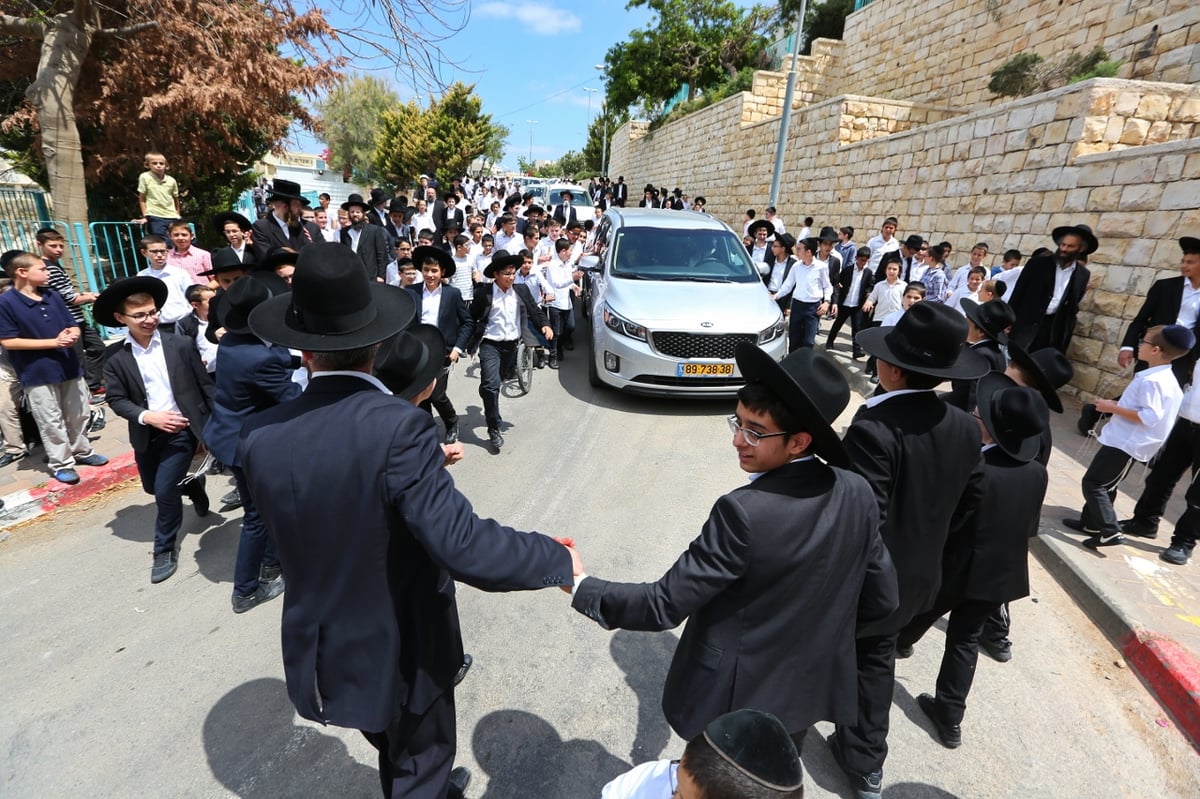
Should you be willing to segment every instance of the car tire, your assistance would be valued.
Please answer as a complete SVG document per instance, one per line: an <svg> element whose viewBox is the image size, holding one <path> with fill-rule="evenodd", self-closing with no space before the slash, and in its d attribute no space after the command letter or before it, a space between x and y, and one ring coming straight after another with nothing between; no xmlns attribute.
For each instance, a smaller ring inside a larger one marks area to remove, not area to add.
<svg viewBox="0 0 1200 799"><path fill-rule="evenodd" d="M588 357L588 381L590 386L599 389L604 388L605 384L600 380L598 368L596 362L595 337L593 330L590 337Z"/></svg>

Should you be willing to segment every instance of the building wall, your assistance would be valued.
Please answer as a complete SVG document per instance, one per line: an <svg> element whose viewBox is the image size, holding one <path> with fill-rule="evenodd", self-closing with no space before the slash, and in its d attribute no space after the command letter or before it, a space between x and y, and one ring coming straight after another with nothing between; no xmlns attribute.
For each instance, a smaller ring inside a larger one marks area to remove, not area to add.
<svg viewBox="0 0 1200 799"><path fill-rule="evenodd" d="M1085 299L1071 355L1077 369L1074 389L1087 395L1102 387L1110 395L1119 337L1154 279L1176 273L1179 235L1200 235L1200 87L1113 79L1096 79L1010 103L982 106L967 114L939 105L843 94L796 110L792 118L778 206L786 222L812 214L822 224L855 226L859 244L875 233L884 216L899 216L901 236L915 231L932 240L950 239L961 256L975 241L988 241L993 252L1050 246L1049 232L1057 225L1084 223L1096 230L1102 245L1090 262L1096 285ZM765 206L780 120L746 121L759 100L744 92L647 134L644 125L625 125L614 136L611 173L622 174L635 190L646 182L684 187L690 195L704 194L710 212L739 231L744 208Z"/></svg>
<svg viewBox="0 0 1200 799"><path fill-rule="evenodd" d="M837 74L837 92L899 98L968 108L993 101L986 88L992 71L1018 52L1033 51L1051 63L1072 50L1084 52L1099 44L1114 58L1124 61L1120 77L1183 83L1200 82L1200 4L1194 0L985 0L876 0L847 17L843 40L848 44Z"/></svg>

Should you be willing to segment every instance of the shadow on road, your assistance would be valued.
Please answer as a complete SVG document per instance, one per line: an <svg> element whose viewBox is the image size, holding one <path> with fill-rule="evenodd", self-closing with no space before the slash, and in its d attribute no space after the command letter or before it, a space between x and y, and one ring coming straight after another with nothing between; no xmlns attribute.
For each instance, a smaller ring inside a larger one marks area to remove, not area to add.
<svg viewBox="0 0 1200 799"><path fill-rule="evenodd" d="M294 722L294 714L283 680L264 678L247 682L231 690L214 705L204 722L203 739L209 769L225 788L240 797L305 797L328 796L361 797L379 796L378 771L353 759L343 741Z"/></svg>
<svg viewBox="0 0 1200 799"><path fill-rule="evenodd" d="M472 736L473 756L488 778L488 788L481 795L470 789L469 794L486 799L528 799L532 797L553 797L557 799L595 799L604 784L631 768L630 764L611 754L598 742L591 740L562 740L556 729L538 715L512 709L492 712L480 719Z"/></svg>
<svg viewBox="0 0 1200 799"><path fill-rule="evenodd" d="M678 639L672 632L652 633L633 632L621 630L616 632L611 639L610 652L613 660L626 675L626 682L638 698L637 728L629 756L630 761L635 764L658 759L671 739L671 731L661 708L662 692L670 663L678 644Z"/></svg>

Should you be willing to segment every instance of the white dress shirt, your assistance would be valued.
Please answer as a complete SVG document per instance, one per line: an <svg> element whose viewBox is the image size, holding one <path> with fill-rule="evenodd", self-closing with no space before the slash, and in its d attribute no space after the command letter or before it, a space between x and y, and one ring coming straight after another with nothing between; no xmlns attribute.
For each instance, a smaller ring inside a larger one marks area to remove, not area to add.
<svg viewBox="0 0 1200 799"><path fill-rule="evenodd" d="M198 326L195 338L195 342L201 358L205 365L206 369L211 375L215 370L218 345L213 343L206 338L206 332L209 327L209 320L198 320Z"/></svg>
<svg viewBox="0 0 1200 799"><path fill-rule="evenodd" d="M164 353L160 332L155 330L147 347L143 348L127 331L125 340L129 345L146 390L147 410L139 413L137 420L139 424L146 425L144 418L147 412L175 412L183 415L180 407L174 397Z"/></svg>
<svg viewBox="0 0 1200 799"><path fill-rule="evenodd" d="M868 298L872 302L873 308L872 313L874 319L882 320L889 314L902 308L902 299L907 283L898 280L890 285L886 280L875 283Z"/></svg>
<svg viewBox="0 0 1200 799"><path fill-rule="evenodd" d="M828 301L833 293L826 263L815 258L807 266L802 260L796 263L777 293L779 297L791 295L794 302L815 302Z"/></svg>
<svg viewBox="0 0 1200 799"><path fill-rule="evenodd" d="M1183 393L1168 363L1138 372L1120 397L1119 406L1136 410L1140 423L1134 422L1115 414L1102 429L1098 437L1099 444L1120 449L1137 461L1145 462L1154 456L1171 431L1183 402Z"/></svg>
<svg viewBox="0 0 1200 799"><path fill-rule="evenodd" d="M885 242L881 234L868 239L867 246L871 249L871 254L866 267L872 270L876 270L883 255L889 252L898 251L900 248L900 241L893 236Z"/></svg>
<svg viewBox="0 0 1200 799"><path fill-rule="evenodd" d="M1190 384L1184 395L1179 415L1190 422L1200 423L1200 360L1198 360L1194 368Z"/></svg>
<svg viewBox="0 0 1200 799"><path fill-rule="evenodd" d="M357 229L352 225L348 230L349 245L352 250L357 253L361 236L361 228Z"/></svg>
<svg viewBox="0 0 1200 799"><path fill-rule="evenodd" d="M1072 262L1067 268L1056 267L1054 291L1050 301L1046 309L1045 314L1050 315L1056 312L1063 299L1065 292L1076 269L1076 262Z"/></svg>
<svg viewBox="0 0 1200 799"><path fill-rule="evenodd" d="M441 285L431 293L427 286L422 290L421 316L420 320L422 324L437 325L442 295Z"/></svg>
<svg viewBox="0 0 1200 799"><path fill-rule="evenodd" d="M160 271L147 267L139 272L137 276L150 276L160 279L167 285L168 293L167 298L160 310L160 323L172 325L185 317L192 312L191 304L186 301L186 291L193 283L191 276L177 267L166 265Z"/></svg>
<svg viewBox="0 0 1200 799"><path fill-rule="evenodd" d="M856 264L854 269L849 288L846 294L846 298L845 302L848 307L860 307L859 294L862 281L862 276L867 267L859 268Z"/></svg>
<svg viewBox="0 0 1200 799"><path fill-rule="evenodd" d="M492 284L492 303L488 316L483 337L495 341L514 341L520 337L519 311L520 307L520 302L514 289L503 291L496 285Z"/></svg>
<svg viewBox="0 0 1200 799"><path fill-rule="evenodd" d="M1193 287L1190 282L1185 278L1182 292L1180 309L1176 323L1190 329L1195 327L1200 310L1200 287Z"/></svg>
<svg viewBox="0 0 1200 799"><path fill-rule="evenodd" d="M549 292L555 298L549 302L549 306L561 310L566 311L571 309L571 287L574 283L572 267L570 263L562 261L561 258L555 258L545 267L545 279L549 286Z"/></svg>
<svg viewBox="0 0 1200 799"><path fill-rule="evenodd" d="M795 264L795 257L789 256L782 262L777 262L772 263L767 287L770 292L774 293L778 292L783 283L785 270L789 261Z"/></svg>

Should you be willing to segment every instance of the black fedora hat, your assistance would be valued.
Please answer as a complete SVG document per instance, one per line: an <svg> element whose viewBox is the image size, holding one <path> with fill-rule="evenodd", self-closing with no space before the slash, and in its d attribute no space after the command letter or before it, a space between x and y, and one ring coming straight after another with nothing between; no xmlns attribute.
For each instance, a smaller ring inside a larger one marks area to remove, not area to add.
<svg viewBox="0 0 1200 799"><path fill-rule="evenodd" d="M254 269L255 272L268 272L273 274L278 267L290 264L295 265L299 256L298 251L282 247L275 247L263 261L255 264Z"/></svg>
<svg viewBox="0 0 1200 799"><path fill-rule="evenodd" d="M926 241L920 236L916 234L910 234L902 243L910 250L918 250Z"/></svg>
<svg viewBox="0 0 1200 799"><path fill-rule="evenodd" d="M222 295L217 316L218 324L229 332L242 333L251 333L247 321L250 313L257 307L271 298L272 293L265 283L258 280L242 279L233 283Z"/></svg>
<svg viewBox="0 0 1200 799"><path fill-rule="evenodd" d="M803 422L804 429L813 437L811 451L835 467L850 468L850 461L841 441L831 425L848 404L850 395L849 385L839 369L830 358L810 348L800 348L778 362L757 346L744 342L739 344L735 352L738 367L747 382L762 382Z"/></svg>
<svg viewBox="0 0 1200 799"><path fill-rule="evenodd" d="M483 270L484 277L493 278L495 272L500 269L514 266L520 268L524 261L524 256L517 254L509 254L507 251L501 250L494 253L492 260Z"/></svg>
<svg viewBox="0 0 1200 799"><path fill-rule="evenodd" d="M357 206L363 209L364 213L370 210L371 206L363 198L361 194L355 193L351 193L348 197L347 201L342 203L339 207L343 210L349 210L350 207Z"/></svg>
<svg viewBox="0 0 1200 799"><path fill-rule="evenodd" d="M795 249L796 243L796 239L792 234L784 232L777 235L775 241L783 246L790 251Z"/></svg>
<svg viewBox="0 0 1200 799"><path fill-rule="evenodd" d="M747 232L751 237L756 237L758 229L766 229L768 236L773 236L775 232L775 228L774 224L767 220L763 219L756 219L747 227Z"/></svg>
<svg viewBox="0 0 1200 799"><path fill-rule="evenodd" d="M703 731L704 738L723 760L749 779L773 792L795 792L802 788L803 780L803 769L800 756L787 729L779 719L766 712L750 709L739 709L723 715L708 724Z"/></svg>
<svg viewBox="0 0 1200 799"><path fill-rule="evenodd" d="M92 306L92 314L95 322L108 327L122 327L123 323L116 320L114 316L127 297L139 293L146 293L151 295L157 308L161 309L167 299L168 289L164 281L150 276L135 276L116 281L100 293Z"/></svg>
<svg viewBox="0 0 1200 799"><path fill-rule="evenodd" d="M280 178L276 178L272 183L272 187L268 196L267 201L269 202L280 199L285 200L298 200L306 204L309 202L302 194L302 190L300 184L292 181Z"/></svg>
<svg viewBox="0 0 1200 799"><path fill-rule="evenodd" d="M1041 394L1049 408L1057 413L1062 413L1064 409L1057 390L1071 381L1074 375L1074 368L1064 354L1053 348L1043 348L1031 354L1014 341L1008 343L1008 353L1011 360L1027 378L1029 385Z"/></svg>
<svg viewBox="0 0 1200 799"><path fill-rule="evenodd" d="M389 213L404 213L408 208L406 200L404 198L396 197L391 200L388 207Z"/></svg>
<svg viewBox="0 0 1200 799"><path fill-rule="evenodd" d="M381 204L389 199L389 194L383 189L377 187L370 190L370 205L373 207Z"/></svg>
<svg viewBox="0 0 1200 799"><path fill-rule="evenodd" d="M443 279L450 279L456 272L456 264L452 257L443 248L424 245L415 248L412 252L411 260L420 270L427 259L434 259L440 264L443 274Z"/></svg>
<svg viewBox="0 0 1200 799"><path fill-rule="evenodd" d="M236 223L241 231L245 232L251 230L253 224L243 215L233 211L227 211L214 215L211 219L211 223L216 232L223 233L225 224L232 222Z"/></svg>
<svg viewBox="0 0 1200 799"><path fill-rule="evenodd" d="M411 400L437 378L444 365L445 338L436 326L427 324L418 324L386 340L381 346L374 365L375 375L393 394L407 400Z"/></svg>
<svg viewBox="0 0 1200 799"><path fill-rule="evenodd" d="M1079 225L1062 226L1054 228L1052 232L1052 238L1056 245L1059 244L1060 239L1066 235L1075 235L1084 240L1084 254L1089 255L1094 252L1098 247L1098 240L1088 225L1078 224Z"/></svg>
<svg viewBox="0 0 1200 799"><path fill-rule="evenodd" d="M1049 412L1045 401L1039 392L1031 388L1021 386L1003 373L992 371L979 380L977 394L979 415L987 431L1002 451L1019 461L1028 462L1037 456L1041 443L1041 436L1049 423Z"/></svg>
<svg viewBox="0 0 1200 799"><path fill-rule="evenodd" d="M401 289L369 280L358 255L347 246L336 243L315 242L303 248L298 257L290 294L273 297L253 310L249 319L250 330L262 339L294 349L316 352L346 351L378 343L406 327L416 314L416 304L411 294Z"/></svg>
<svg viewBox="0 0 1200 799"><path fill-rule="evenodd" d="M652 192L657 192L657 188L653 184L647 183L643 188L643 193Z"/></svg>
<svg viewBox="0 0 1200 799"><path fill-rule="evenodd" d="M1015 314L1011 307L1004 300L996 299L981 304L968 298L962 298L959 304L967 318L983 331L1002 344L1007 342L1006 330L1015 323Z"/></svg>
<svg viewBox="0 0 1200 799"><path fill-rule="evenodd" d="M533 214L545 215L545 209L535 203L527 207L526 212L526 216Z"/></svg>
<svg viewBox="0 0 1200 799"><path fill-rule="evenodd" d="M1186 236L1179 239L1179 243L1184 254L1200 254L1200 238Z"/></svg>
<svg viewBox="0 0 1200 799"><path fill-rule="evenodd" d="M980 377L988 371L988 364L980 355L964 347L967 328L966 318L942 303L920 302L909 308L894 327L877 327L861 331L855 338L855 342L870 355L907 371L944 379L972 379Z"/></svg>
<svg viewBox="0 0 1200 799"><path fill-rule="evenodd" d="M211 276L232 271L249 271L251 267L243 262L237 252L228 246L216 249L211 254L211 264L210 269L197 273L201 276Z"/></svg>
<svg viewBox="0 0 1200 799"><path fill-rule="evenodd" d="M819 241L837 243L838 241L838 235L832 226L825 226L820 229L818 237L817 237Z"/></svg>

